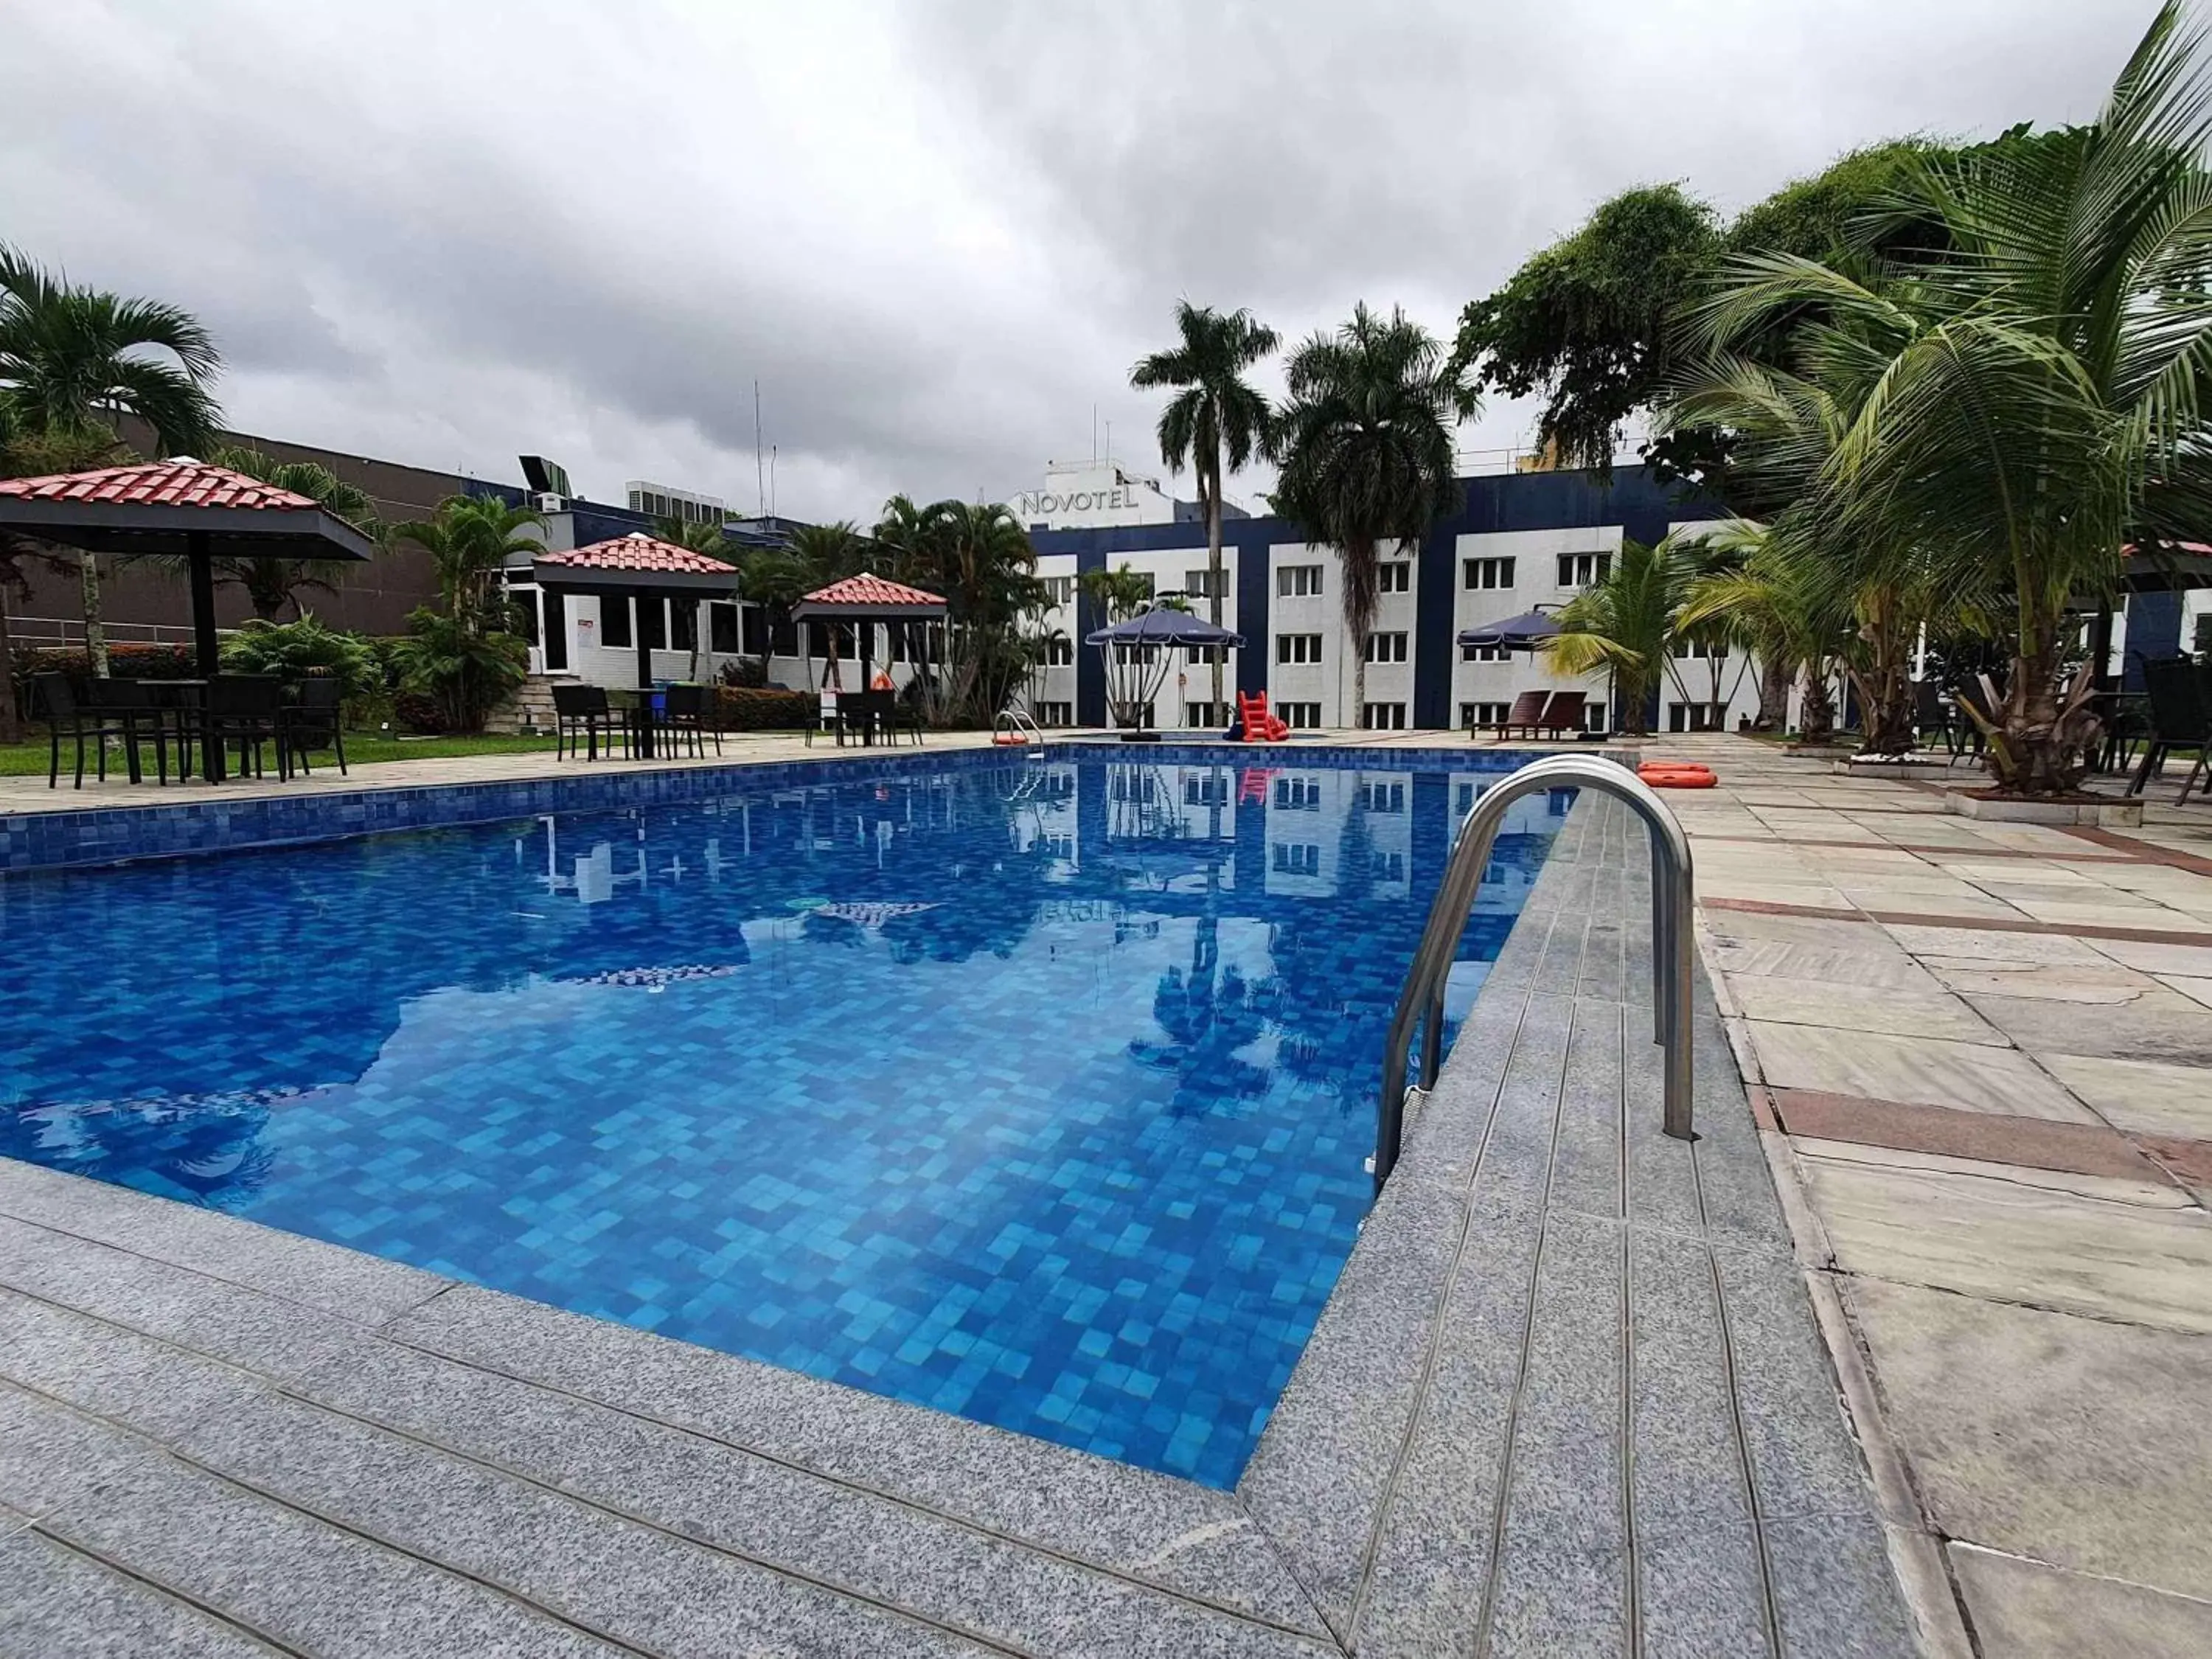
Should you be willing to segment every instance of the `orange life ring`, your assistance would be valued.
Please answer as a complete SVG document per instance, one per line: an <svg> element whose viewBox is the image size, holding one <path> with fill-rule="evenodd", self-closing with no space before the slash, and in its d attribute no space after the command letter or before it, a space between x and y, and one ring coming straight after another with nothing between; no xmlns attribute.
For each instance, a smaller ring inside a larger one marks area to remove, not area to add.
<svg viewBox="0 0 2212 1659"><path fill-rule="evenodd" d="M1027 735L1018 732L1002 732L994 734L992 740L994 744L1000 746L1022 746L1028 743Z"/></svg>
<svg viewBox="0 0 2212 1659"><path fill-rule="evenodd" d="M1679 762L1646 762L1638 767L1638 776L1652 787L1672 788L1709 788L1717 786L1717 776L1710 768L1700 763Z"/></svg>

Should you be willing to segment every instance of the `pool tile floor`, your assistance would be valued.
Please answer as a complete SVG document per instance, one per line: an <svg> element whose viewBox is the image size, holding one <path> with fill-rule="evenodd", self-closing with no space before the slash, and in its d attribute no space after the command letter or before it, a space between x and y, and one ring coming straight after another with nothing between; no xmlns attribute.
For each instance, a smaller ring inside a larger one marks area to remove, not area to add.
<svg viewBox="0 0 2212 1659"><path fill-rule="evenodd" d="M122 1188L0 1159L0 1653L702 1655L1906 1654L1914 1637L1749 1112L1709 997L1699 1011L1698 1142L1659 1136L1642 833L1615 807L1577 805L1242 1481L1224 1492Z"/></svg>

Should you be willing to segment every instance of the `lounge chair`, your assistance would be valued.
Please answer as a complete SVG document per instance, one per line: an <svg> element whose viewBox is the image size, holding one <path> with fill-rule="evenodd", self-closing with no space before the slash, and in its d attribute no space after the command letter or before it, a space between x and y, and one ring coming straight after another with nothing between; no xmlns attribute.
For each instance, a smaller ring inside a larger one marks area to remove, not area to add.
<svg viewBox="0 0 2212 1659"><path fill-rule="evenodd" d="M2197 747L2197 757L2175 804L2183 803L2208 763L2208 750L2212 750L2212 707L2208 707L2204 672L2188 658L2145 660L2142 665L2149 716L2150 738L2126 791L2130 797L2141 793L2154 774L2160 770L2168 751L2174 747ZM2212 790L2212 779L2208 779L2207 790Z"/></svg>
<svg viewBox="0 0 2212 1659"><path fill-rule="evenodd" d="M1508 740L1515 732L1524 730L1533 738L1547 707L1549 694L1541 689L1522 692L1517 696L1504 720L1492 726L1499 741Z"/></svg>
<svg viewBox="0 0 2212 1659"><path fill-rule="evenodd" d="M1540 717L1535 724L1556 740L1565 732L1581 732L1585 726L1585 694L1579 691L1558 691L1552 693Z"/></svg>

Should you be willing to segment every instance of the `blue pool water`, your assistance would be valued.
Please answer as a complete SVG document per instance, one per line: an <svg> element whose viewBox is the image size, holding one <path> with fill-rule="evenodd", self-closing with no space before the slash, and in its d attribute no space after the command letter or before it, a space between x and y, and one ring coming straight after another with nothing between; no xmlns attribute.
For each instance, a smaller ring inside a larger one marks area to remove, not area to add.
<svg viewBox="0 0 2212 1659"><path fill-rule="evenodd" d="M1337 1277L1364 1211L1382 1032L1457 818L1503 756L1446 772L1107 759L981 763L971 755L891 776L821 770L818 782L675 805L0 879L0 1152L222 1210L460 1278L1218 1486L1234 1483ZM1518 802L1454 973L1456 1012L1504 937L1566 800Z"/></svg>

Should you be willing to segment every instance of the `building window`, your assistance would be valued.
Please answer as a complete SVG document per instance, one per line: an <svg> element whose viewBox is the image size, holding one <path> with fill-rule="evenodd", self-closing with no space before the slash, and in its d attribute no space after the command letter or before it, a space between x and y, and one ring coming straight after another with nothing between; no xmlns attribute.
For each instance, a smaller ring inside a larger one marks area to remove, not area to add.
<svg viewBox="0 0 2212 1659"><path fill-rule="evenodd" d="M1405 593L1412 591L1412 561L1391 561L1381 563L1378 568L1378 593Z"/></svg>
<svg viewBox="0 0 2212 1659"><path fill-rule="evenodd" d="M1186 702L1184 726L1189 729L1225 728L1230 722L1226 705L1204 701Z"/></svg>
<svg viewBox="0 0 2212 1659"><path fill-rule="evenodd" d="M1210 599L1215 596L1211 568L1202 568L1186 571L1185 591L1188 596L1196 599ZM1221 597L1228 597L1229 572L1225 562L1222 573Z"/></svg>
<svg viewBox="0 0 2212 1659"><path fill-rule="evenodd" d="M1407 659L1408 634L1405 631L1370 632L1367 641L1366 660L1371 664L1404 663Z"/></svg>
<svg viewBox="0 0 2212 1659"><path fill-rule="evenodd" d="M1710 703L1671 702L1668 707L1668 729L1671 732L1700 732L1718 729L1714 715L1716 712Z"/></svg>
<svg viewBox="0 0 2212 1659"><path fill-rule="evenodd" d="M603 596L600 602L600 646L609 648L629 648L633 644L631 601L629 597Z"/></svg>
<svg viewBox="0 0 2212 1659"><path fill-rule="evenodd" d="M1225 773L1216 771L1202 774L1185 775L1183 800L1185 805L1206 807L1223 806L1228 805L1228 781Z"/></svg>
<svg viewBox="0 0 2212 1659"><path fill-rule="evenodd" d="M708 634L710 652L720 654L736 654L740 649L739 606L732 602L714 601L708 605Z"/></svg>
<svg viewBox="0 0 2212 1659"><path fill-rule="evenodd" d="M1403 730L1406 725L1406 704L1401 702L1370 702L1363 706L1362 725L1364 729L1379 730Z"/></svg>
<svg viewBox="0 0 2212 1659"><path fill-rule="evenodd" d="M1191 646L1186 647L1187 660L1189 665L1195 665L1227 661L1227 647L1219 645L1206 646Z"/></svg>
<svg viewBox="0 0 2212 1659"><path fill-rule="evenodd" d="M1403 853L1387 853L1376 852L1370 855L1370 875L1371 880L1380 883L1401 883L1405 878Z"/></svg>
<svg viewBox="0 0 2212 1659"><path fill-rule="evenodd" d="M1037 724L1042 726L1070 726L1074 725L1072 703L1063 701L1041 701L1033 705L1033 714Z"/></svg>
<svg viewBox="0 0 2212 1659"><path fill-rule="evenodd" d="M1607 705L1602 701L1585 702L1584 710L1584 730L1602 732L1607 730Z"/></svg>
<svg viewBox="0 0 2212 1659"><path fill-rule="evenodd" d="M665 602L662 599L641 598L637 602L637 622L644 645L651 649L668 649L667 617Z"/></svg>
<svg viewBox="0 0 2212 1659"><path fill-rule="evenodd" d="M1316 633L1278 635L1276 661L1279 664L1318 664L1322 659L1322 635Z"/></svg>
<svg viewBox="0 0 2212 1659"><path fill-rule="evenodd" d="M672 645L673 649L693 653L696 648L697 606L693 602L671 601L670 618L672 629Z"/></svg>
<svg viewBox="0 0 2212 1659"><path fill-rule="evenodd" d="M1316 844L1279 843L1271 846L1271 867L1277 873L1307 876L1319 876L1321 848Z"/></svg>
<svg viewBox="0 0 2212 1659"><path fill-rule="evenodd" d="M1160 647L1153 644L1134 645L1119 642L1115 647L1116 663L1121 666L1152 665L1157 663Z"/></svg>
<svg viewBox="0 0 2212 1659"><path fill-rule="evenodd" d="M1359 785L1358 803L1364 810L1377 813L1402 814L1405 810L1405 783L1401 781L1366 781Z"/></svg>
<svg viewBox="0 0 2212 1659"><path fill-rule="evenodd" d="M1492 590L1510 588L1514 586L1516 560L1513 556L1471 558L1463 561L1463 586L1469 590Z"/></svg>
<svg viewBox="0 0 2212 1659"><path fill-rule="evenodd" d="M1558 586L1562 588L1585 587L1604 580L1609 573L1612 554L1604 552L1585 552L1558 555Z"/></svg>
<svg viewBox="0 0 2212 1659"><path fill-rule="evenodd" d="M1509 660L1513 653L1507 647L1492 645L1462 645L1462 650L1463 662L1494 663Z"/></svg>
<svg viewBox="0 0 2212 1659"><path fill-rule="evenodd" d="M786 617L777 620L773 629L773 654L795 658L799 654L798 625L794 620Z"/></svg>
<svg viewBox="0 0 2212 1659"><path fill-rule="evenodd" d="M1047 603L1049 607L1064 608L1073 604L1076 592L1076 577L1063 575L1042 578L1047 594Z"/></svg>
<svg viewBox="0 0 2212 1659"><path fill-rule="evenodd" d="M1679 659L1724 659L1729 653L1725 641L1709 639L1686 638L1674 641L1671 654Z"/></svg>
<svg viewBox="0 0 2212 1659"><path fill-rule="evenodd" d="M1055 634L1046 640L1044 647L1043 662L1047 666L1067 666L1073 664L1074 658L1074 649L1073 639L1065 634Z"/></svg>
<svg viewBox="0 0 2212 1659"><path fill-rule="evenodd" d="M1279 567L1278 570L1278 594L1282 597L1302 597L1320 596L1323 592L1323 567L1317 564Z"/></svg>
<svg viewBox="0 0 2212 1659"><path fill-rule="evenodd" d="M1460 725L1470 728L1502 726L1510 712L1510 705L1504 702L1473 701L1460 702Z"/></svg>
<svg viewBox="0 0 2212 1659"><path fill-rule="evenodd" d="M1288 727L1294 729L1318 729L1321 725L1321 704L1317 702L1291 702L1275 704L1273 709Z"/></svg>
<svg viewBox="0 0 2212 1659"><path fill-rule="evenodd" d="M1282 810L1318 811L1322 805L1322 787L1318 778L1299 776L1277 777L1274 782L1273 806Z"/></svg>

